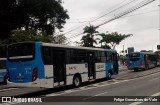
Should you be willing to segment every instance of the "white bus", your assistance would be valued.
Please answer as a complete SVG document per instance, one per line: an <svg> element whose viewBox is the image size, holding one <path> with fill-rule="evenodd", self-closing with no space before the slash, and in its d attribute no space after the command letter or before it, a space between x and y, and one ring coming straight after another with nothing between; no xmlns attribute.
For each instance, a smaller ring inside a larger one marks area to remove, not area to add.
<svg viewBox="0 0 160 105"><path fill-rule="evenodd" d="M107 49L94 48L82 47L67 46L47 43L37 42L24 42L20 43L17 43L9 45L7 49L8 54L7 59L7 70L8 84L11 86L34 87L38 87L53 88L58 86L71 85L73 84L77 88L82 82L93 81L97 79L106 78L111 78L112 75L117 74L118 74L118 68L117 53L115 50Z"/></svg>

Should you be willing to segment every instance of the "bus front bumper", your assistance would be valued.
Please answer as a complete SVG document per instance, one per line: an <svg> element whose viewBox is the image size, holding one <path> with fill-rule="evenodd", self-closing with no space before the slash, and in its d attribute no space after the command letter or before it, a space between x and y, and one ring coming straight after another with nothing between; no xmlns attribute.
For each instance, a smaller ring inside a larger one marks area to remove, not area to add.
<svg viewBox="0 0 160 105"><path fill-rule="evenodd" d="M20 83L11 82L7 80L7 86L10 87L40 87L40 79L35 80L34 82Z"/></svg>

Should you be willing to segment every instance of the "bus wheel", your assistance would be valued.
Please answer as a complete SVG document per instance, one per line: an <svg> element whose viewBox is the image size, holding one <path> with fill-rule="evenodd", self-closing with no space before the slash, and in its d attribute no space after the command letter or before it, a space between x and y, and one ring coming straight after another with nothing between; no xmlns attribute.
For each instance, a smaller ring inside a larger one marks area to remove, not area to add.
<svg viewBox="0 0 160 105"><path fill-rule="evenodd" d="M3 83L3 85L7 85L7 80L6 76L4 76Z"/></svg>
<svg viewBox="0 0 160 105"><path fill-rule="evenodd" d="M145 69L148 70L149 68L148 64Z"/></svg>
<svg viewBox="0 0 160 105"><path fill-rule="evenodd" d="M81 83L81 79L79 75L75 75L73 79L73 83L74 87L79 87Z"/></svg>
<svg viewBox="0 0 160 105"><path fill-rule="evenodd" d="M111 71L109 71L108 74L108 79L110 80L112 77Z"/></svg>
<svg viewBox="0 0 160 105"><path fill-rule="evenodd" d="M134 72L138 71L138 69L134 69Z"/></svg>

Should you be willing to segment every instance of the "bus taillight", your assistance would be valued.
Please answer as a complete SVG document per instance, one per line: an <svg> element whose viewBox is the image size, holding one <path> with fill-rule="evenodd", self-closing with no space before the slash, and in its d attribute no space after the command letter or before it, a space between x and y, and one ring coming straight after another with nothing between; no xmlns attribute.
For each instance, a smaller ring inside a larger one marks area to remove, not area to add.
<svg viewBox="0 0 160 105"><path fill-rule="evenodd" d="M32 81L35 81L37 79L38 73L38 68L34 68L32 76Z"/></svg>
<svg viewBox="0 0 160 105"><path fill-rule="evenodd" d="M144 61L141 62L141 67L144 67Z"/></svg>
<svg viewBox="0 0 160 105"><path fill-rule="evenodd" d="M128 61L126 64L126 65L129 70L130 65Z"/></svg>

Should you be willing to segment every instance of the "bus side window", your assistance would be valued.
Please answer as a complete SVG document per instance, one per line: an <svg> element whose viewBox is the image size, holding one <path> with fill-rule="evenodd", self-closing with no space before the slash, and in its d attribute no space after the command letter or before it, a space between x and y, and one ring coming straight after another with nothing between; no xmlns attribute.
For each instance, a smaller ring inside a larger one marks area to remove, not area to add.
<svg viewBox="0 0 160 105"><path fill-rule="evenodd" d="M86 55L87 55L85 50L77 50L77 60L78 62L76 63L83 63L87 62L86 59Z"/></svg>
<svg viewBox="0 0 160 105"><path fill-rule="evenodd" d="M112 62L112 53L106 52L106 59L107 57L106 61L108 62Z"/></svg>
<svg viewBox="0 0 160 105"><path fill-rule="evenodd" d="M101 52L101 60L102 62L106 62L107 60L105 52Z"/></svg>
<svg viewBox="0 0 160 105"><path fill-rule="evenodd" d="M71 49L70 52L70 61L69 59L70 63L75 64L73 63L77 63L76 54L76 50Z"/></svg>
<svg viewBox="0 0 160 105"><path fill-rule="evenodd" d="M98 52L95 53L95 58L97 63L100 62L98 63L102 63L106 62L106 56L105 52L96 51Z"/></svg>
<svg viewBox="0 0 160 105"><path fill-rule="evenodd" d="M95 58L97 63L100 62L101 62L101 52L97 51L95 54Z"/></svg>
<svg viewBox="0 0 160 105"><path fill-rule="evenodd" d="M41 51L42 49L42 57L44 64L49 65L51 65L53 60L52 59L51 51L52 51L50 47L42 47Z"/></svg>
<svg viewBox="0 0 160 105"><path fill-rule="evenodd" d="M68 48L66 51L66 64L69 64L70 62L71 57L70 54L70 50Z"/></svg>
<svg viewBox="0 0 160 105"><path fill-rule="evenodd" d="M86 51L85 50L81 50L73 49L71 50L70 51L70 57L69 62L74 64L75 63L85 63L86 61Z"/></svg>

